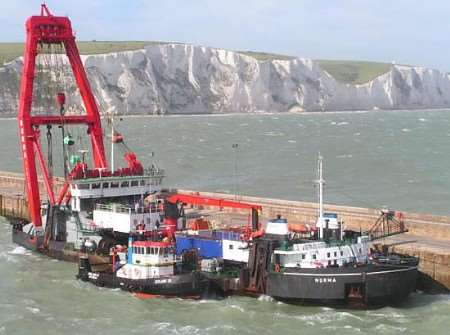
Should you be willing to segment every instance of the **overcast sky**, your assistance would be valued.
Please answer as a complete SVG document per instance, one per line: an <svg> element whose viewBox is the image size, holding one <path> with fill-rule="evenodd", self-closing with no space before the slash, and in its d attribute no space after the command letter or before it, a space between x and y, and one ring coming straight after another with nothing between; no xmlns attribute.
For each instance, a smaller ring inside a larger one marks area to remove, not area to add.
<svg viewBox="0 0 450 335"><path fill-rule="evenodd" d="M73 0L47 0L47 4L54 14L70 16L79 40L150 40L173 41L238 50L264 51L318 59L349 59L382 61L425 66L450 72L450 0L232 0ZM41 0L0 0L0 42L24 41L24 21L29 15L38 13Z"/></svg>

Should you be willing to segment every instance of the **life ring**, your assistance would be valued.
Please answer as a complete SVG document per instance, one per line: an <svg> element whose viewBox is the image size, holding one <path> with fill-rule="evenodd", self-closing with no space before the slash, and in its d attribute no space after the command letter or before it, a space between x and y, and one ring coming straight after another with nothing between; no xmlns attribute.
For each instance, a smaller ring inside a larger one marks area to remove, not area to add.
<svg viewBox="0 0 450 335"><path fill-rule="evenodd" d="M281 270L281 268L279 264L275 264L274 271L275 269L275 272L279 273Z"/></svg>

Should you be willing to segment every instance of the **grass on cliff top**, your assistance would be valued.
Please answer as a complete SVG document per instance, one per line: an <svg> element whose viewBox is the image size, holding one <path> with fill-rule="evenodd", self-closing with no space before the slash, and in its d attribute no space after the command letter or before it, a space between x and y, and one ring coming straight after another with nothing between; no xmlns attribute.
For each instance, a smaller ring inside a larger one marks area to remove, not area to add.
<svg viewBox="0 0 450 335"><path fill-rule="evenodd" d="M19 56L23 55L23 43L0 43L0 66L3 66L4 63L10 61Z"/></svg>
<svg viewBox="0 0 450 335"><path fill-rule="evenodd" d="M382 63L362 61L317 60L320 66L338 81L351 84L363 84L389 71L391 65L387 63ZM81 54L98 54L143 49L146 45L161 44L165 44L165 42L153 41L81 41L77 43ZM23 54L23 43L0 43L0 66ZM241 53L252 57L260 61L285 60L290 60L296 57L269 53L246 51L240 52Z"/></svg>
<svg viewBox="0 0 450 335"><path fill-rule="evenodd" d="M362 61L329 60L328 60L317 60L321 68L326 71L337 80L345 83L356 84L364 84L389 71L391 67L391 64L374 62Z"/></svg>
<svg viewBox="0 0 450 335"><path fill-rule="evenodd" d="M240 54L242 54L253 57L254 58L259 61L263 61L282 60L290 60L295 58L296 57L277 54L261 52L245 51L239 51Z"/></svg>
<svg viewBox="0 0 450 335"><path fill-rule="evenodd" d="M164 44L164 42L144 41L78 41L77 44L81 54L98 54L115 52L135 50L141 49L148 45L157 44ZM18 57L23 55L24 43L0 43L0 66Z"/></svg>
<svg viewBox="0 0 450 335"><path fill-rule="evenodd" d="M389 71L392 64L364 61L331 60L315 60L319 63L320 67L326 71L338 81L351 84L364 84ZM260 61L285 60L290 60L296 57L260 52L245 51L240 53L250 56Z"/></svg>

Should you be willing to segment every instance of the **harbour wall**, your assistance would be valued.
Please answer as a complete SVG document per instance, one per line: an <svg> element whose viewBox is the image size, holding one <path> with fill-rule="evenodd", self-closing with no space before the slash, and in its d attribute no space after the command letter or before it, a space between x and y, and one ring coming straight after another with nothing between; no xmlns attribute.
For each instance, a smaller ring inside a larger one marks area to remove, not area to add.
<svg viewBox="0 0 450 335"><path fill-rule="evenodd" d="M317 203L264 198L248 196L238 196L237 198L233 195L220 193L206 192L199 192L188 190L178 190L179 193L195 194L210 197L216 197L261 205L263 209L262 216L266 219L275 218L278 214L292 222L308 224L312 225L316 223L318 212L318 207ZM411 235L426 236L432 238L444 239L450 241L450 217L425 214L421 214L405 212L400 212ZM381 209L374 209L344 206L328 204L324 204L324 211L327 212L337 213L344 222L346 228L354 230L358 230L367 231L373 226L381 214Z"/></svg>

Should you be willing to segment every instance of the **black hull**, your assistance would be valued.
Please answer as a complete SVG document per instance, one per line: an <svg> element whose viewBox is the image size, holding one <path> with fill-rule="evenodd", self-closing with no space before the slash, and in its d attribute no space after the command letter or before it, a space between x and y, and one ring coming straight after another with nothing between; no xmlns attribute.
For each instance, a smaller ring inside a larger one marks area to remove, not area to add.
<svg viewBox="0 0 450 335"><path fill-rule="evenodd" d="M30 235L22 231L20 231L13 229L12 232L12 239L13 243L17 244L23 247L32 251L38 251L40 250L40 246L43 245L43 241L44 241L43 237L38 237Z"/></svg>
<svg viewBox="0 0 450 335"><path fill-rule="evenodd" d="M364 306L380 306L398 303L406 299L411 292L415 291L417 275L417 266L400 266L371 264L365 266L354 268L347 267L341 268L309 269L289 269L284 272L269 272L267 276L267 286L266 294L280 300L296 303L341 304L347 305L352 304Z"/></svg>
<svg viewBox="0 0 450 335"><path fill-rule="evenodd" d="M17 244L23 247L32 251L37 252L52 258L65 261L72 262L78 262L78 251L70 250L65 250L66 243L59 241L49 241L48 247L44 249L43 247L44 241L44 237L42 236L37 237L21 231L13 229L12 232L12 239L13 243Z"/></svg>
<svg viewBox="0 0 450 335"><path fill-rule="evenodd" d="M121 278L112 273L102 272L80 272L78 278L84 281L87 281L99 287L116 288L135 293L142 293L154 295L174 297L189 297L196 298L202 296L208 288L208 280L199 273L195 272L174 275L172 276L140 280L136 280Z"/></svg>

